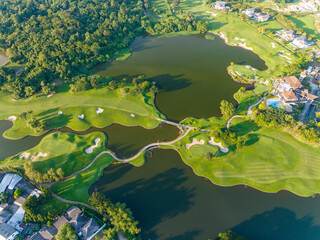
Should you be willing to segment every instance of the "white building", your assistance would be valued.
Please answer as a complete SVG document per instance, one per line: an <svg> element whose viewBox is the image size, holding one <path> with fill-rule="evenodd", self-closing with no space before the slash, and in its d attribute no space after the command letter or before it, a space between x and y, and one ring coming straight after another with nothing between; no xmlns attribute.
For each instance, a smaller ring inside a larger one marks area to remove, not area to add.
<svg viewBox="0 0 320 240"><path fill-rule="evenodd" d="M4 192L12 180L15 174L9 173L7 173L2 180L0 184L0 193Z"/></svg>
<svg viewBox="0 0 320 240"><path fill-rule="evenodd" d="M12 180L9 185L8 188L9 190L13 190L17 183L22 180L22 177L19 175L15 174L12 179Z"/></svg>
<svg viewBox="0 0 320 240"><path fill-rule="evenodd" d="M12 240L16 238L16 236L20 233L17 231L11 226L5 223L1 223L0 226L0 240Z"/></svg>
<svg viewBox="0 0 320 240"><path fill-rule="evenodd" d="M290 44L298 49L304 49L312 46L315 44L312 42L308 42L306 38L307 37L300 36L295 38L294 38L292 42Z"/></svg>
<svg viewBox="0 0 320 240"><path fill-rule="evenodd" d="M226 9L226 3L223 1L217 1L217 3L216 1L214 5L213 5L215 9L220 10Z"/></svg>
<svg viewBox="0 0 320 240"><path fill-rule="evenodd" d="M255 9L254 8L250 8L248 9L242 10L242 13L246 15L250 18L252 18L253 17L255 13Z"/></svg>

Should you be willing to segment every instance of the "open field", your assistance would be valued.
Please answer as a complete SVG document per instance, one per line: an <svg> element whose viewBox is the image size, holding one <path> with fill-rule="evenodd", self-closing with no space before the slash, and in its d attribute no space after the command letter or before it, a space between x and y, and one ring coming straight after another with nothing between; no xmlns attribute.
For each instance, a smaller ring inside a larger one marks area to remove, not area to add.
<svg viewBox="0 0 320 240"><path fill-rule="evenodd" d="M21 153L0 162L0 166L22 166L27 161L32 161L36 170L42 173L47 172L51 167L55 170L62 167L65 177L83 168L89 164L100 151L105 150L106 137L102 132L97 132L85 135L78 135L71 133L67 133L55 132L44 137L40 143L35 147L23 153L28 153L28 158L20 157ZM85 150L94 145L97 138L100 138L98 145L91 154L87 154ZM39 152L47 156L40 156L33 160L32 159L33 157L38 155Z"/></svg>
<svg viewBox="0 0 320 240"><path fill-rule="evenodd" d="M311 34L316 35L318 39L320 36L320 35L316 30L314 25L315 21L315 18L312 16L304 16L302 17L298 17L300 18L294 17L289 17L289 19L296 23L296 24L298 28L302 28L308 35Z"/></svg>
<svg viewBox="0 0 320 240"><path fill-rule="evenodd" d="M233 16L231 13L227 14L224 13L203 5L203 1L199 0L182 0L178 7L184 11L190 11L198 18L208 23L208 27L209 31L219 35L221 31L227 39L227 44L234 46L245 42L247 47L251 47L255 53L259 55L266 63L269 69L262 71L249 69L239 65L229 66L229 72L238 72L243 75L250 77L252 80L256 75L259 80L270 80L270 77L274 77L282 75L286 71L287 59L277 56L280 51L290 52L287 49L265 35L263 35L256 29L252 26L242 21L237 17ZM290 58L292 63L295 63L297 59L296 55L291 54ZM276 28L281 27L275 22L271 22L269 27ZM216 17L210 16L212 15L206 11L214 12L217 16ZM235 38L243 39L246 41L235 40ZM275 43L275 48L272 47L271 43Z"/></svg>
<svg viewBox="0 0 320 240"><path fill-rule="evenodd" d="M211 160L205 159L204 155L208 152L207 145L197 145L195 151L191 151L194 146L189 150L185 149L185 144L190 143L194 137L198 140L203 139L208 142L209 137L206 133L202 133L193 131L186 137L172 146L166 147L176 149L180 154L184 162L193 168L194 172L198 175L206 177L216 184L224 186L231 186L241 184L245 184L266 192L277 192L281 190L288 190L298 195L305 196L309 196L320 192L320 148L316 148L299 141L289 134L279 131L266 128L261 128L249 121L241 119L235 119L231 129L241 135L248 135L249 140L243 148L238 149L233 145L228 145L224 143L222 144L229 148L229 152L225 153L219 152L219 155Z"/></svg>
<svg viewBox="0 0 320 240"><path fill-rule="evenodd" d="M52 186L52 191L64 199L88 203L89 197L88 190L91 184L98 180L99 177L103 174L103 170L112 163L113 159L110 155L105 154L99 157L92 166L85 171L76 175L69 179L64 182L58 183Z"/></svg>
<svg viewBox="0 0 320 240"><path fill-rule="evenodd" d="M85 130L93 126L100 127L104 127L114 123L118 123L129 126L140 125L147 128L155 128L160 123L153 117L158 117L163 118L162 114L158 112L153 103L154 96L150 94L146 96L138 95L129 95L125 97L121 95L121 88L114 91L107 88L101 88L103 89L91 90L75 94L68 93L70 92L56 94L50 97L40 97L33 99L28 99L15 101L9 96L3 93L0 96L0 119L5 119L10 116L19 116L22 112L33 111L32 115L38 119L43 120L48 124L46 131L64 126L68 126L75 130ZM28 135L42 135L44 132L37 133L26 125L26 121L18 118L13 127L4 133L4 137L12 139L18 139ZM98 107L104 110L102 113L96 113ZM83 114L84 118L80 119L78 116ZM61 116L57 113L61 111Z"/></svg>

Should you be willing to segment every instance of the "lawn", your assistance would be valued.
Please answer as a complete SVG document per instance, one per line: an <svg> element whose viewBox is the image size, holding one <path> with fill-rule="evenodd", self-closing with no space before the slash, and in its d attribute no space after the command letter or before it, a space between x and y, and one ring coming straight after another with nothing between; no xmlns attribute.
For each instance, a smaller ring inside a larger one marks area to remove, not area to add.
<svg viewBox="0 0 320 240"><path fill-rule="evenodd" d="M294 17L289 17L289 19L293 21L297 26L298 28L302 28L308 35L311 34L316 35L319 39L320 35L316 30L314 26L315 20L316 19L312 16L304 16L302 17L298 17L300 18Z"/></svg>
<svg viewBox="0 0 320 240"><path fill-rule="evenodd" d="M102 88L74 94L68 92L55 94L51 97L41 97L30 99L14 100L8 95L0 92L0 119L5 119L10 116L19 116L22 112L33 111L32 115L38 119L45 121L48 126L45 131L55 128L66 126L79 131L85 130L93 126L100 127L104 127L114 123L118 123L130 126L140 125L147 128L155 128L160 123L153 117L158 117L163 118L163 116L156 108L153 103L154 96L151 93L147 95L131 95L123 96L120 88L114 91L107 88ZM26 125L26 121L18 118L13 127L4 133L4 137L11 139L19 139L29 135L42 135L44 132L37 133ZM97 114L96 112L98 107L104 109L103 113ZM82 120L78 116L82 114L85 116ZM62 111L62 115L58 115L58 111Z"/></svg>
<svg viewBox="0 0 320 240"><path fill-rule="evenodd" d="M289 134L279 131L267 128L260 128L250 121L241 119L235 119L231 129L241 135L247 135L250 139L244 147L240 149L236 149L235 145L229 145L229 153L223 153L219 151L219 155L211 160L205 159L204 154L209 151L207 142L209 137L206 133L193 131L186 137L179 142L169 147L177 150L185 163L193 168L194 172L198 175L206 177L216 184L223 186L231 186L240 184L244 184L266 192L277 192L281 190L288 190L298 195L305 196L310 196L316 193L320 193L320 148L316 148L299 141ZM187 150L185 144L190 143L193 138L205 140L206 144L194 146Z"/></svg>
<svg viewBox="0 0 320 240"><path fill-rule="evenodd" d="M98 153L105 149L106 137L104 133L96 132L85 135L78 135L71 133L67 133L55 132L44 137L39 144L25 153L29 153L28 159L18 158L21 153L0 162L0 166L23 166L25 161L30 161L32 156L36 156L39 152L48 154L46 157L39 157L33 161L35 169L42 173L47 172L51 167L55 170L62 168L65 176L67 176L74 172L83 168L89 164ZM100 138L100 142L98 143L98 147L94 148L92 153L88 154L84 151L89 147L95 145L95 139Z"/></svg>
<svg viewBox="0 0 320 240"><path fill-rule="evenodd" d="M61 197L65 199L82 202L88 203L89 197L88 190L91 185L92 184L97 181L102 174L104 169L112 163L113 159L110 155L104 154L99 157L92 166L82 173L78 174L64 182L58 183L52 186L52 191Z"/></svg>

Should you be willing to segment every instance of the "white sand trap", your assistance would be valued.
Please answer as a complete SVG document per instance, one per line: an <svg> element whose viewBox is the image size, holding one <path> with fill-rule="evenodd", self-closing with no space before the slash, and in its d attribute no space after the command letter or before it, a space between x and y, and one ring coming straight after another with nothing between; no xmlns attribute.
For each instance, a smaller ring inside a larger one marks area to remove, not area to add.
<svg viewBox="0 0 320 240"><path fill-rule="evenodd" d="M18 118L15 116L10 116L9 115L8 120L14 121Z"/></svg>
<svg viewBox="0 0 320 240"><path fill-rule="evenodd" d="M288 60L290 60L292 59L288 57L279 53L278 52L278 56L285 58Z"/></svg>
<svg viewBox="0 0 320 240"><path fill-rule="evenodd" d="M205 12L212 14L211 15L211 16L216 17L217 15L218 14L208 11Z"/></svg>
<svg viewBox="0 0 320 240"><path fill-rule="evenodd" d="M199 141L194 138L192 142L193 143L186 144L186 149L188 149L188 150L194 145L203 145L205 143L204 140L200 139L202 140Z"/></svg>
<svg viewBox="0 0 320 240"><path fill-rule="evenodd" d="M287 61L287 63L292 64L292 62L291 61Z"/></svg>
<svg viewBox="0 0 320 240"><path fill-rule="evenodd" d="M103 112L105 110L99 107L98 109L97 107L96 113L99 114Z"/></svg>
<svg viewBox="0 0 320 240"><path fill-rule="evenodd" d="M222 147L222 146L221 142L217 143L215 142L213 136L212 138L211 136L210 141L207 142L211 145L218 146L219 148L222 152L226 153L230 150L227 148Z"/></svg>
<svg viewBox="0 0 320 240"><path fill-rule="evenodd" d="M60 115L64 112L61 111L58 111L57 114Z"/></svg>
<svg viewBox="0 0 320 240"><path fill-rule="evenodd" d="M272 48L276 48L276 47L275 43L271 43Z"/></svg>
<svg viewBox="0 0 320 240"><path fill-rule="evenodd" d="M131 117L135 117L135 115L134 114L130 114Z"/></svg>
<svg viewBox="0 0 320 240"><path fill-rule="evenodd" d="M251 47L249 47L245 44L247 43L238 43L238 47L239 46L245 49L253 51L252 50L254 49Z"/></svg>
<svg viewBox="0 0 320 240"><path fill-rule="evenodd" d="M81 114L79 115L78 116L79 119L84 119L84 114Z"/></svg>
<svg viewBox="0 0 320 240"><path fill-rule="evenodd" d="M22 158L28 159L27 158L29 157L30 153L26 152L23 152L23 153L19 155L19 159Z"/></svg>
<svg viewBox="0 0 320 240"><path fill-rule="evenodd" d="M254 71L257 69L254 68L250 65L246 65L245 67Z"/></svg>
<svg viewBox="0 0 320 240"><path fill-rule="evenodd" d="M48 98L53 96L53 94L50 94L46 96Z"/></svg>
<svg viewBox="0 0 320 240"><path fill-rule="evenodd" d="M220 36L227 44L228 40L224 33L220 32L219 33Z"/></svg>
<svg viewBox="0 0 320 240"><path fill-rule="evenodd" d="M43 153L39 152L36 156L32 156L30 159L31 161L35 161L38 157L47 157L48 154L47 153Z"/></svg>
<svg viewBox="0 0 320 240"><path fill-rule="evenodd" d="M98 147L98 145L101 140L102 139L99 138L95 139L95 145L91 146L84 151L88 154L92 153L94 149Z"/></svg>

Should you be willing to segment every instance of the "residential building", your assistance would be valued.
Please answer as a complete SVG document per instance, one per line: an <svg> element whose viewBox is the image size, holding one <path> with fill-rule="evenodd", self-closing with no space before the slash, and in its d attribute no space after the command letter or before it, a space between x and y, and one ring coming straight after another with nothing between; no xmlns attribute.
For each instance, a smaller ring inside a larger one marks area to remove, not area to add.
<svg viewBox="0 0 320 240"><path fill-rule="evenodd" d="M253 19L259 22L264 22L269 20L270 16L267 14L260 12L259 13L255 13Z"/></svg>
<svg viewBox="0 0 320 240"><path fill-rule="evenodd" d="M53 227L54 225L58 231L63 225L64 225L68 223L68 220L63 216L58 217L53 223Z"/></svg>
<svg viewBox="0 0 320 240"><path fill-rule="evenodd" d="M20 175L16 174L15 173L8 187L9 188L7 189L12 191L16 185L16 184L22 180L22 177Z"/></svg>
<svg viewBox="0 0 320 240"><path fill-rule="evenodd" d="M2 210L0 213L0 224L2 223L6 223L11 217L13 215L9 212L5 210Z"/></svg>
<svg viewBox="0 0 320 240"><path fill-rule="evenodd" d="M69 221L73 219L78 216L78 215L82 213L82 212L79 208L75 206L71 206L71 207L67 209L66 214L66 216Z"/></svg>
<svg viewBox="0 0 320 240"><path fill-rule="evenodd" d="M284 30L280 30L276 32L276 36L277 35L283 39L287 41L292 41L295 37L295 32L296 31L292 30L282 29Z"/></svg>
<svg viewBox="0 0 320 240"><path fill-rule="evenodd" d="M283 102L288 103L298 103L298 98L294 92L292 90L288 91L284 90L284 91L279 94L279 95Z"/></svg>
<svg viewBox="0 0 320 240"><path fill-rule="evenodd" d="M0 184L0 193L4 192L10 183L15 174L9 173L7 173L3 178Z"/></svg>
<svg viewBox="0 0 320 240"><path fill-rule="evenodd" d="M11 225L11 226L19 231L20 231L24 230L20 227L20 225L23 221L24 215L25 215L25 211L22 206L18 208L18 209L9 220L7 223L7 224Z"/></svg>
<svg viewBox="0 0 320 240"><path fill-rule="evenodd" d="M303 86L298 79L294 76L284 76L286 77L282 77L282 81L283 80L285 84L289 85L290 88L294 90L299 88L303 88Z"/></svg>
<svg viewBox="0 0 320 240"><path fill-rule="evenodd" d="M38 231L37 233L33 235L28 239L33 240L45 240Z"/></svg>
<svg viewBox="0 0 320 240"><path fill-rule="evenodd" d="M300 36L299 37L295 37L293 40L290 44L296 48L299 49L304 49L312 46L315 44L312 42L308 42L306 38L307 37Z"/></svg>
<svg viewBox="0 0 320 240"><path fill-rule="evenodd" d="M82 228L82 236L86 239L90 238L99 228L99 226L94 219L91 218Z"/></svg>
<svg viewBox="0 0 320 240"><path fill-rule="evenodd" d="M213 8L215 8L217 10L222 10L226 9L226 3L223 1L216 1L213 6Z"/></svg>
<svg viewBox="0 0 320 240"><path fill-rule="evenodd" d="M58 231L55 226L51 225L53 226L47 227L40 232L41 236L46 240L52 240L57 233Z"/></svg>
<svg viewBox="0 0 320 240"><path fill-rule="evenodd" d="M254 8L250 8L248 9L242 10L242 13L246 15L250 18L252 18L253 17L255 13L255 9Z"/></svg>
<svg viewBox="0 0 320 240"><path fill-rule="evenodd" d="M17 198L14 202L14 204L18 205L18 206L22 207L24 203L28 197L30 195L23 193L22 195Z"/></svg>
<svg viewBox="0 0 320 240"><path fill-rule="evenodd" d="M0 240L12 240L16 238L16 236L20 233L17 231L11 226L5 223L1 223L0 226Z"/></svg>
<svg viewBox="0 0 320 240"><path fill-rule="evenodd" d="M78 234L82 233L81 232L82 227L85 225L87 219L86 218L83 214L79 214L69 222Z"/></svg>

